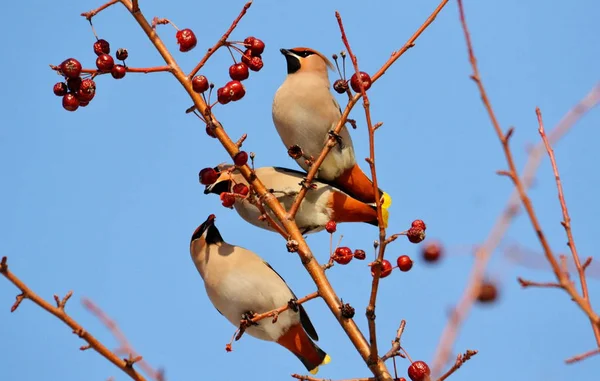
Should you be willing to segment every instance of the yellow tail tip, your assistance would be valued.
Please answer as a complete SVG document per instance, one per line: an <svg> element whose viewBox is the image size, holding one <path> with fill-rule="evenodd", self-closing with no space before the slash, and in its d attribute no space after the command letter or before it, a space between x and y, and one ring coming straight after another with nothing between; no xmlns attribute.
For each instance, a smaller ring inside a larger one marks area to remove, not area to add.
<svg viewBox="0 0 600 381"><path fill-rule="evenodd" d="M384 192L383 191L382 200L382 208L387 209L391 206L392 202L391 196L388 193Z"/></svg>
<svg viewBox="0 0 600 381"><path fill-rule="evenodd" d="M383 225L385 225L382 227L386 228L388 227L389 211L386 209L388 208L382 208Z"/></svg>
<svg viewBox="0 0 600 381"><path fill-rule="evenodd" d="M319 365L325 365L331 362L331 358L327 353L321 364ZM311 374L315 375L317 374L319 370L319 366L318 366L308 372L312 373Z"/></svg>

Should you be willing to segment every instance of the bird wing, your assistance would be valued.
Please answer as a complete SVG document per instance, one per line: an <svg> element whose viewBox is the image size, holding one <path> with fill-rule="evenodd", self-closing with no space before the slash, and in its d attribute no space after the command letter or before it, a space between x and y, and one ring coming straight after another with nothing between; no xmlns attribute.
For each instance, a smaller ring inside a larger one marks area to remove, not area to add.
<svg viewBox="0 0 600 381"><path fill-rule="evenodd" d="M318 335L307 313L302 305L298 305L300 316L300 320L302 325L304 329L307 333L313 340L318 341ZM279 276L279 277L286 285L294 298L297 300L297 296L294 293L289 287L281 275L275 271L271 265L268 262L264 261L262 262L275 273Z"/></svg>

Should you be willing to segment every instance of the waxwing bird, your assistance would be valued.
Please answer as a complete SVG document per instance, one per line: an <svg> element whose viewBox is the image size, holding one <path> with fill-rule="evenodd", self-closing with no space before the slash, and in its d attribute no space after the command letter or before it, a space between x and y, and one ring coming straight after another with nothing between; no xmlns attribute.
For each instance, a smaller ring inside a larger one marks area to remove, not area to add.
<svg viewBox="0 0 600 381"><path fill-rule="evenodd" d="M338 223L349 222L362 222L377 226L377 211L374 205L365 203L356 199L337 188L332 184L320 181L313 181L316 188L308 191L295 216L296 223L303 234L313 233L323 230L328 221L332 220ZM262 167L255 170L257 176L287 210L291 208L296 196L302 187L301 182L307 173L279 167ZM214 169L221 173L216 182L205 187L204 194L213 193L219 195L223 192L231 192L233 185L241 183L248 186L248 183L234 165L222 165ZM247 198L237 197L233 207L244 220L258 227L273 231L275 231L266 220L258 219L263 213ZM387 227L388 214L387 209L382 209L385 227ZM275 216L267 206L265 209L275 220Z"/></svg>
<svg viewBox="0 0 600 381"><path fill-rule="evenodd" d="M190 248L191 257L204 283L208 297L217 310L236 326L240 326L240 320L255 313L264 313L283 306L297 299L283 279L271 266L255 253L244 248L226 243L215 225L215 216L211 214L194 232L191 239ZM302 305L297 305L297 311L291 308L279 314L275 323L270 319L264 319L248 327L245 332L258 339L275 342L293 352L311 373L316 374L319 366L330 362L330 357L315 344L313 340L318 341L318 335Z"/></svg>
<svg viewBox="0 0 600 381"><path fill-rule="evenodd" d="M312 49L299 47L292 49L281 49L281 53L286 57L288 76L275 94L272 109L272 117L277 130L286 148L295 145L300 146L306 156L317 158L323 149L326 141L341 117L341 110L330 89L328 74L328 68L334 69L332 63L322 54ZM331 182L359 201L367 203L375 203L375 197L372 182L356 163L352 140L346 126L343 126L338 136L338 143L326 157L318 172L319 179ZM388 194L380 190L384 208L387 209L391 204L391 199ZM310 170L304 158L300 157L296 161L305 171Z"/></svg>

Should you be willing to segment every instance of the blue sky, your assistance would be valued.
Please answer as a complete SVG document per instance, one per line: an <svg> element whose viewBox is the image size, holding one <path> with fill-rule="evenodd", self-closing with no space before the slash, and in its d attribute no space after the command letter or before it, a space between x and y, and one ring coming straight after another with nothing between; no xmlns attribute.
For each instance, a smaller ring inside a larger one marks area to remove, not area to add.
<svg viewBox="0 0 600 381"><path fill-rule="evenodd" d="M245 337L228 354L223 349L235 329L212 308L188 252L189 237L208 214L214 213L226 241L254 250L270 262L300 297L315 290L296 256L288 254L279 236L248 225L232 211L221 207L217 197L204 195L196 177L199 169L228 160L223 148L205 135L203 125L183 111L191 104L177 82L167 74L128 75L121 81L99 78L97 94L90 106L69 114L50 90L59 78L47 67L74 55L87 67L94 66L93 34L80 13L101 5L100 1L57 1L51 2L3 2L0 9L6 16L0 26L6 56L1 62L5 92L0 133L0 163L3 180L0 190L0 255L8 255L11 269L45 298L75 290L67 311L112 349L116 344L108 331L80 305L81 296L90 297L118 322L138 351L153 365L166 368L167 379L285 379L292 373L306 373L300 362L277 345ZM413 359L431 360L451 306L461 296L472 262L468 249L484 240L511 192L511 183L494 172L505 167L505 160L473 82L454 0L417 42L369 92L374 120L386 123L376 134L380 184L393 198L389 232L402 231L417 217L426 221L428 238L442 240L448 254L438 266L428 266L418 259L419 247L401 239L388 248L389 260L401 254L411 254L417 262L409 273L396 272L382 281L377 314L380 350L386 352L401 318L409 322L402 342ZM548 130L598 82L597 16L600 6L594 1L554 2L509 0L501 2L464 2L482 77L502 126L516 126L512 147L519 168L526 163L527 147L538 142L535 106L541 107ZM373 73L410 36L437 5L437 1L384 1L373 3L307 1L300 3L257 0L232 37L237 40L253 34L266 42L263 71L250 75L244 100L215 110L232 138L248 132L245 149L256 152L257 166L277 165L295 168L273 127L270 112L272 96L285 77L285 62L278 49L309 45L329 55L343 49L333 11L339 10L362 70ZM534 270L508 262L498 249L488 275L500 282L501 299L494 305L473 309L454 350L476 349L481 352L452 378L458 380L530 380L593 380L600 363L600 356L567 367L562 360L595 347L592 331L583 314L559 290L521 290L514 279L519 276L542 281L554 277L548 269ZM112 375L122 381L128 378L96 353L77 350L82 343L66 326L27 301L13 314L8 311L18 290L4 280L0 285L0 356L5 380L105 380ZM582 257L595 254L600 180L596 163L600 109L593 110L555 147L573 223L574 234ZM182 67L190 69L223 33L244 2L141 2L146 17L168 17L180 27L194 28L199 40L195 51L175 55ZM321 338L318 344L332 356L332 360L318 375L336 380L371 375L322 301L313 301L306 307ZM162 61L132 18L118 5L94 19L99 36L130 51L129 66L162 66ZM531 196L548 238L557 252L567 251L551 168L545 158ZM340 296L357 308L356 321L363 330L371 277L366 262L355 261L327 272ZM543 262L535 234L524 215L517 218L502 245L518 243ZM378 231L370 225L339 226L344 245L369 251ZM225 50L216 54L202 72L217 84L225 83L231 59ZM367 136L361 106L352 113L360 128L352 132L359 163L367 154ZM319 261L326 261L329 237L325 232L307 238ZM177 51L173 30L165 26L158 31L171 49ZM599 280L590 277L589 286L594 303L600 298ZM409 363L400 361L403 376Z"/></svg>

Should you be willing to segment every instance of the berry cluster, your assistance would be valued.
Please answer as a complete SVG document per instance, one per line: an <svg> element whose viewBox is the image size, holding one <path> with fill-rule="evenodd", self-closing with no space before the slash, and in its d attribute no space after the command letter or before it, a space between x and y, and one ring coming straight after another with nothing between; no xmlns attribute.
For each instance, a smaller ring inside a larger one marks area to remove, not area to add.
<svg viewBox="0 0 600 381"><path fill-rule="evenodd" d="M338 62L338 56L334 54L333 56L340 78L333 83L333 88L337 93L342 94L347 92L349 88L348 82L350 82L350 86L356 93L360 93L361 91L360 83L362 82L365 92L370 88L372 84L372 80L369 74L365 72L354 73L349 81L346 79L345 60L346 56L345 52L341 52L342 60L342 66L343 70L340 69Z"/></svg>
<svg viewBox="0 0 600 381"><path fill-rule="evenodd" d="M332 260L341 265L346 265L354 258L358 260L363 260L367 257L365 251L361 249L357 249L353 252L349 247L338 247L331 256ZM397 258L397 266L393 267L389 261L385 259L382 261L382 265L380 277L384 278L391 274L392 270L397 267L403 272L409 271L413 265L412 259L406 255L402 255ZM326 231L331 234L335 233L337 229L337 225L335 221L329 220L325 226ZM374 277L374 272L372 269L371 273Z"/></svg>
<svg viewBox="0 0 600 381"><path fill-rule="evenodd" d="M128 53L126 49L118 49L116 53L117 60L123 61L123 65L115 63L114 59L110 54L110 45L105 39L98 39L93 45L93 49L97 56L96 62L97 72L91 74L85 78L81 76L83 71L81 63L76 58L68 58L59 65L57 69L64 77L66 81L56 83L53 88L54 94L62 97L62 104L64 109L68 111L74 111L81 107L86 107L94 97L96 90L96 84L93 79L96 75L100 74L111 73L112 77L116 79L120 79L124 77L127 71L124 60L128 58Z"/></svg>
<svg viewBox="0 0 600 381"><path fill-rule="evenodd" d="M220 195L220 199L224 207L233 208L233 206L237 197L245 199L249 193L249 188L246 184L240 183L234 183L232 179L233 185L229 192L222 192ZM217 169L208 167L203 169L199 173L199 180L201 184L206 185L214 184L219 178L221 174ZM242 166L246 164L248 159L248 154L244 151L240 151L234 158L234 162L236 166Z"/></svg>
<svg viewBox="0 0 600 381"><path fill-rule="evenodd" d="M231 80L221 87L217 89L217 103L224 104L237 101L243 98L247 92L241 81L248 79L251 71L259 72L264 66L261 55L264 51L265 45L263 41L254 37L248 37L242 42L227 42L225 46L231 51L234 62L229 68L229 75ZM192 78L192 87L195 92L200 93L204 93L212 87L207 78L203 75L199 75ZM237 62L233 54L232 49L241 54L241 62ZM211 130L207 128L207 132L211 137L215 137ZM235 45L243 45L245 49L244 51ZM180 47L183 45L180 41Z"/></svg>

